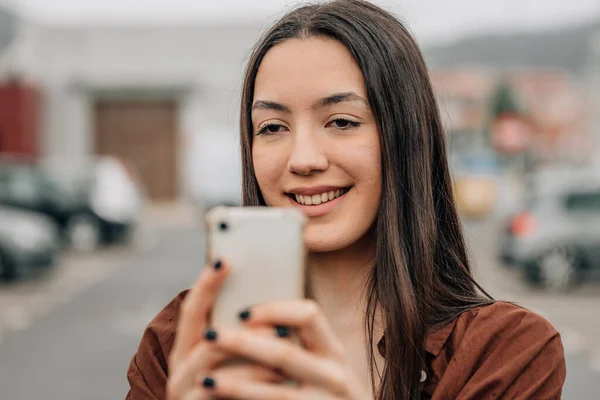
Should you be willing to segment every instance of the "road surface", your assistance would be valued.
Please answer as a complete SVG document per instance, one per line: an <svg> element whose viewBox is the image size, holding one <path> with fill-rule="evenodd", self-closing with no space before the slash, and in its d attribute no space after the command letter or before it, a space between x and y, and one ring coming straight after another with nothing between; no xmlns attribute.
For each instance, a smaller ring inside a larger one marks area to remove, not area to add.
<svg viewBox="0 0 600 400"><path fill-rule="evenodd" d="M0 399L5 400L88 400L122 399L127 391L126 371L129 360L136 348L144 328L154 315L179 292L189 286L201 268L204 260L204 239L200 228L192 224L171 224L158 230L153 244L132 250L114 249L89 257L68 255L60 266L51 274L37 281L0 287ZM564 399L595 399L600 389L600 331L598 313L600 306L600 284L591 284L574 293L559 296L533 292L521 284L517 274L502 268L496 263L493 252L494 232L487 224L469 224L469 237L477 267L477 276L494 296L517 301L543 315L556 325L562 333L568 360L568 378L564 393Z"/></svg>

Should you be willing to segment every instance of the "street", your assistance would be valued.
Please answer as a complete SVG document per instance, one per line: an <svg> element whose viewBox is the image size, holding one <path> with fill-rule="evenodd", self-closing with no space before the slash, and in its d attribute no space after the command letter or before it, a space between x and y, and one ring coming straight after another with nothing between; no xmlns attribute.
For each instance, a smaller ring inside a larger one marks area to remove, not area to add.
<svg viewBox="0 0 600 400"><path fill-rule="evenodd" d="M142 246L104 250L92 256L67 255L61 265L49 275L33 282L0 286L0 399L5 400L56 399L91 400L122 399L127 391L126 370L146 325L176 294L190 285L202 267L204 260L204 239L199 225L194 223L196 215L179 218L163 217L169 223L155 223L152 241ZM561 331L568 360L568 378L563 395L564 399L595 399L600 388L600 317L600 283L590 283L575 292L560 295L534 292L521 283L516 272L501 268L495 260L493 228L488 223L467 223L468 235L480 282L497 298L515 301L545 316Z"/></svg>
<svg viewBox="0 0 600 400"><path fill-rule="evenodd" d="M496 257L496 239L494 222L479 221L465 223L467 241L470 247L476 280L497 300L508 300L525 307L543 316L550 321L561 334L567 360L567 378L563 393L563 399L598 399L600 371L600 318L598 318L600 306L600 282L596 280L588 282L568 293L549 293L527 287L520 277L520 271L506 268L500 265Z"/></svg>

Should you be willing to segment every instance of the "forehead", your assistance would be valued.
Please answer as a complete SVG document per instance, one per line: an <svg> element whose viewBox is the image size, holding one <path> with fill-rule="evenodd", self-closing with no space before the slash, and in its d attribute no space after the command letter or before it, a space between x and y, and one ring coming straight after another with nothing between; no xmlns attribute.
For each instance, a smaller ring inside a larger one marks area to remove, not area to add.
<svg viewBox="0 0 600 400"><path fill-rule="evenodd" d="M346 47L338 41L329 38L314 37L306 39L289 39L275 46L267 52L259 68L255 83L254 100L268 100L285 102L289 104L312 100L335 93L352 91L366 98L366 91L362 72Z"/></svg>

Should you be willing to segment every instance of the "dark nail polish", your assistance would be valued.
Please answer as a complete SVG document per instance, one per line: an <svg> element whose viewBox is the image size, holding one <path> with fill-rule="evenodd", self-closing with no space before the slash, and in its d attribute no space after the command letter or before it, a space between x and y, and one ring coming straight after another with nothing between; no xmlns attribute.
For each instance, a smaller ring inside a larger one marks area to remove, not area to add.
<svg viewBox="0 0 600 400"><path fill-rule="evenodd" d="M216 260L214 264L214 268L215 270L219 270L222 266L222 261L220 260Z"/></svg>
<svg viewBox="0 0 600 400"><path fill-rule="evenodd" d="M276 326L275 329L276 329L276 333L278 337L283 338L289 337L290 333L290 329L288 327L282 326Z"/></svg>
<svg viewBox="0 0 600 400"><path fill-rule="evenodd" d="M240 312L239 317L242 321L245 321L249 319L251 314L249 309L247 309Z"/></svg>
<svg viewBox="0 0 600 400"><path fill-rule="evenodd" d="M204 338L209 341L215 341L217 338L217 333L216 331L211 329L207 329L204 334Z"/></svg>
<svg viewBox="0 0 600 400"><path fill-rule="evenodd" d="M211 389L215 387L215 381L213 378L209 377L205 377L202 383L203 387L210 389Z"/></svg>

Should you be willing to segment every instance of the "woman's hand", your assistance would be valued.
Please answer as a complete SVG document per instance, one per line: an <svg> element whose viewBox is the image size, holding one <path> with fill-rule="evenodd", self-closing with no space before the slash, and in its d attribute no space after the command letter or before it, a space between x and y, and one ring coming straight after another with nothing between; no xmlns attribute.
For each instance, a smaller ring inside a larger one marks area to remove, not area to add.
<svg viewBox="0 0 600 400"><path fill-rule="evenodd" d="M209 382L205 378L215 367L219 366L225 361L236 356L228 351L220 349L210 340L212 331L207 330L210 313L213 307L216 296L229 271L227 264L223 262L218 262L214 265L206 266L198 279L184 300L180 314L175 341L169 360L169 378L167 384L167 400L201 400L214 398L211 392ZM270 369L257 365L241 364L220 367L222 371L226 372L231 379L248 380L260 382L277 382L282 380L281 375L274 372ZM259 337L270 336L276 336L272 330L265 331L265 328L253 329L252 334Z"/></svg>
<svg viewBox="0 0 600 400"><path fill-rule="evenodd" d="M277 327L281 337L287 326L293 328L298 334L302 347L283 339L258 334L251 330L221 330L211 337L215 348L224 353L231 354L254 361L268 370L274 370L297 382L297 386L277 384L263 380L254 379L248 375L244 377L236 376L226 369L217 368L202 380L215 397L220 398L251 400L304 400L331 399L358 400L371 399L372 395L367 393L346 362L344 349L318 305L312 300L295 300L297 301L278 302L260 305L240 314L240 318L246 321L248 327L272 326Z"/></svg>

